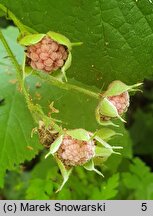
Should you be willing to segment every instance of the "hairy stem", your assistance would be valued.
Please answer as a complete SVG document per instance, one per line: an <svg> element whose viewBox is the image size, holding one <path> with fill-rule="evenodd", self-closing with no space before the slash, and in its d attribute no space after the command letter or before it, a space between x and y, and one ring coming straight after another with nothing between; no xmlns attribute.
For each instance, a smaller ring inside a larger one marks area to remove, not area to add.
<svg viewBox="0 0 153 216"><path fill-rule="evenodd" d="M15 68L17 77L19 84L22 89L23 92L26 99L26 101L29 107L31 104L31 100L29 95L25 88L25 86L23 80L22 70L18 62L15 57L15 56L9 46L6 40L1 31L0 32L0 38L5 48L7 53L10 58L12 63Z"/></svg>
<svg viewBox="0 0 153 216"><path fill-rule="evenodd" d="M10 48L8 44L1 31L0 32L0 38L2 42L4 47L5 47L6 51L12 62L12 63L14 66L17 72L17 77L20 82L21 82L22 78L22 72L20 66L17 61L14 54L13 53Z"/></svg>
<svg viewBox="0 0 153 216"><path fill-rule="evenodd" d="M17 20L17 17L9 10L8 10L7 6L6 8L3 4L0 4L0 8L5 14L6 12L6 17L10 19L11 19L21 32L23 34L29 34L29 32L33 33L37 33L36 31L22 24L18 18Z"/></svg>
<svg viewBox="0 0 153 216"><path fill-rule="evenodd" d="M6 40L1 31L0 32L0 39L2 42L5 48L7 53L11 60L16 70L17 77L20 88L21 88L26 100L27 105L35 121L38 123L39 120L43 118L45 118L47 120L48 117L44 115L43 111L42 111L40 106L36 104L36 105L32 103L32 100L29 93L27 91L25 87L24 79L23 78L22 69L19 64L10 48Z"/></svg>
<svg viewBox="0 0 153 216"><path fill-rule="evenodd" d="M100 95L100 94L89 90L78 86L76 85L71 84L66 82L63 82L52 76L50 76L44 73L36 72L35 70L34 75L35 75L39 77L43 80L44 80L49 83L62 89L75 91L78 92L79 92L94 98L97 99L99 99Z"/></svg>

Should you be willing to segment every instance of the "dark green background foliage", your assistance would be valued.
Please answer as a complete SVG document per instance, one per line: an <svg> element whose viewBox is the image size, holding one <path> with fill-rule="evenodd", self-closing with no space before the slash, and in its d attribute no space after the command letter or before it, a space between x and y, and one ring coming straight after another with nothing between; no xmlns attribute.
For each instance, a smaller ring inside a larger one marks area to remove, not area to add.
<svg viewBox="0 0 153 216"><path fill-rule="evenodd" d="M12 199L153 199L153 147L152 143L153 129L153 83L151 80L153 77L153 5L147 0L92 0L80 0L76 1L70 0L39 0L35 1L27 0L0 0L0 2L10 9L17 17L21 22L35 29L39 32L44 33L50 30L58 32L65 35L73 42L82 41L83 45L72 50L73 60L71 68L66 72L70 82L80 86L86 87L92 90L101 91L106 88L111 81L118 79L128 84L132 84L145 80L144 89L144 94L140 93L132 97L130 109L126 117L127 121L126 127L121 123L120 128L114 129L118 132L122 132L124 136L116 137L109 141L113 145L119 145L124 147L121 156L114 155L104 164L100 168L106 177L103 179L94 173L85 171L81 168L76 168L69 181L61 192L57 194L54 193L62 179L57 166L51 158L44 160L45 153L38 140L36 135L31 139L30 135L32 130L35 126L21 94L15 81L16 77L12 66L2 44L0 44L0 98L5 98L4 103L0 105L0 183L1 188L1 198ZM46 114L49 112L49 105L53 100L55 106L60 112L55 117L61 120L64 127L68 128L84 128L91 131L95 131L98 126L96 122L94 113L98 102L94 99L77 92L62 90L33 77L29 77L27 81L30 91L33 96L34 101L41 104ZM22 63L23 55L23 49L16 42L16 38L18 34L18 30L14 27L8 26L3 32L7 40L20 63ZM4 18L0 18L0 26L3 27L9 24ZM36 82L41 82L41 88L36 88Z"/></svg>

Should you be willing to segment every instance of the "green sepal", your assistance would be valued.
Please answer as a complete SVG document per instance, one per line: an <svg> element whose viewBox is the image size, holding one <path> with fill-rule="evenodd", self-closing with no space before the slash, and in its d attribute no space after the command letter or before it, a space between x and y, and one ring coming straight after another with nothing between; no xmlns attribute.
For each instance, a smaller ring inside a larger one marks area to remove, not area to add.
<svg viewBox="0 0 153 216"><path fill-rule="evenodd" d="M44 34L31 34L27 35L24 37L19 38L18 40L19 44L25 46L29 46L37 43L43 39L46 35Z"/></svg>
<svg viewBox="0 0 153 216"><path fill-rule="evenodd" d="M114 136L117 135L123 135L121 133L117 133L113 130L108 128L101 128L101 129L96 131L93 136L93 137L97 136L104 140L108 141L109 140Z"/></svg>
<svg viewBox="0 0 153 216"><path fill-rule="evenodd" d="M96 146L95 151L95 157L102 157L107 159L109 157L113 154L117 154L120 155L120 152L117 152L112 149L114 148L108 148ZM121 147L120 147L121 149L123 148Z"/></svg>
<svg viewBox="0 0 153 216"><path fill-rule="evenodd" d="M107 161L108 158L113 154L121 155L121 153L119 152L114 151L114 149L123 149L122 147L114 146L111 147L110 145L110 148L108 148L101 146L96 146L95 151L95 155L93 159L93 160L96 165L100 165L100 166L106 161Z"/></svg>
<svg viewBox="0 0 153 216"><path fill-rule="evenodd" d="M106 148L111 149L123 149L123 147L117 146L112 146L110 145L100 137L96 135L95 135L94 139L99 143Z"/></svg>
<svg viewBox="0 0 153 216"><path fill-rule="evenodd" d="M103 126L113 126L118 127L120 126L113 123L113 122L109 120L105 121L101 119L101 115L99 111L99 105L96 109L95 115L96 117L96 119L98 123L99 124Z"/></svg>
<svg viewBox="0 0 153 216"><path fill-rule="evenodd" d="M57 156L54 156L58 165L62 175L63 179L63 181L61 185L57 191L56 192L56 193L62 190L63 187L68 180L73 168L71 168L67 169L64 165L61 160L59 160Z"/></svg>
<svg viewBox="0 0 153 216"><path fill-rule="evenodd" d="M89 132L83 129L73 129L75 130L70 130L66 131L66 134L70 136L74 139L85 141L89 141L90 137Z"/></svg>
<svg viewBox="0 0 153 216"><path fill-rule="evenodd" d="M34 70L33 70L31 66L25 65L23 68L23 77L25 78L33 73Z"/></svg>
<svg viewBox="0 0 153 216"><path fill-rule="evenodd" d="M58 150L63 140L63 135L60 136L51 144L50 149L48 153L45 157L45 159L50 155L54 155Z"/></svg>
<svg viewBox="0 0 153 216"><path fill-rule="evenodd" d="M99 106L99 111L102 116L107 116L112 118L116 117L120 119L121 121L126 122L125 120L121 118L121 117L118 113L117 109L116 108L107 98L103 98L100 103Z"/></svg>
<svg viewBox="0 0 153 216"><path fill-rule="evenodd" d="M87 170L89 171L93 171L97 173L99 175L103 177L105 176L98 170L94 167L94 163L93 160L91 160L85 164L84 165L83 167Z"/></svg>
<svg viewBox="0 0 153 216"><path fill-rule="evenodd" d="M66 82L67 82L66 71L71 65L72 59L72 55L70 51L69 50L68 57L65 62L65 63L61 69L61 73L62 72Z"/></svg>
<svg viewBox="0 0 153 216"><path fill-rule="evenodd" d="M122 82L118 80L113 81L110 85L109 85L107 90L102 94L102 97L107 97L119 95L123 93L123 92L130 91L136 91L139 89L135 89L138 87L142 85L142 83L138 83L133 85L127 85Z"/></svg>
<svg viewBox="0 0 153 216"><path fill-rule="evenodd" d="M72 47L71 43L69 39L63 35L56 32L50 31L46 34L50 37L52 38L50 39L52 39L60 44L66 46L70 51L72 48Z"/></svg>
<svg viewBox="0 0 153 216"><path fill-rule="evenodd" d="M33 70L31 66L26 65L26 58L27 58L26 54L24 54L24 58L22 67L23 73L23 78L24 80L27 76L31 75L34 70Z"/></svg>
<svg viewBox="0 0 153 216"><path fill-rule="evenodd" d="M95 157L103 157L107 158L111 156L113 152L114 152L112 148L108 148L96 146L95 151Z"/></svg>
<svg viewBox="0 0 153 216"><path fill-rule="evenodd" d="M73 42L75 43L71 43L72 48L74 46L80 46L84 43L82 42Z"/></svg>

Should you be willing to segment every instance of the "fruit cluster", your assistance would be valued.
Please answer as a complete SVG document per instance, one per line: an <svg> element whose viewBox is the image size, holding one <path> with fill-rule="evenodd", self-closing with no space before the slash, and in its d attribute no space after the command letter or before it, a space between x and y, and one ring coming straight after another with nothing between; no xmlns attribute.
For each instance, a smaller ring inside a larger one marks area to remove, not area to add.
<svg viewBox="0 0 153 216"><path fill-rule="evenodd" d="M66 58L67 60L68 54L67 50L64 45L59 44L46 35L42 40L37 43L33 45L27 46L26 52L27 60L27 64L31 66L33 69L37 70L41 70L48 73L55 71L60 68L64 65Z"/></svg>
<svg viewBox="0 0 153 216"><path fill-rule="evenodd" d="M92 158L94 157L95 148L94 141L84 141L76 139L73 139L73 138L69 136L65 136L63 139L62 143L59 149L58 150L57 155L60 160L67 166L73 166L82 165L84 164Z"/></svg>

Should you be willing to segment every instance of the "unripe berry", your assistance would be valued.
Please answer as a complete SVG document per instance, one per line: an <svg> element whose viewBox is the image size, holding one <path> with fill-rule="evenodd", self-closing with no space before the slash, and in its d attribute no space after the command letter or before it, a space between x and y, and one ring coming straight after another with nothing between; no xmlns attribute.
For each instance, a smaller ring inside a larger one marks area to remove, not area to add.
<svg viewBox="0 0 153 216"><path fill-rule="evenodd" d="M61 144L57 152L57 157L62 161L65 166L76 166L85 164L88 161L95 156L95 145L93 140L86 142L88 141L77 140L79 139L73 139L71 136L65 135Z"/></svg>
<svg viewBox="0 0 153 216"><path fill-rule="evenodd" d="M50 38L51 37L45 36L42 40L37 43L36 44L27 46L26 53L27 58L28 58L26 62L34 69L37 70L42 70L45 72L50 73L60 68L64 65L65 61L66 60L68 56L68 52L66 47L57 43Z"/></svg>

